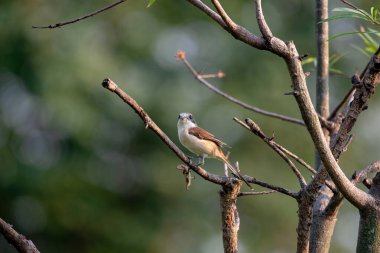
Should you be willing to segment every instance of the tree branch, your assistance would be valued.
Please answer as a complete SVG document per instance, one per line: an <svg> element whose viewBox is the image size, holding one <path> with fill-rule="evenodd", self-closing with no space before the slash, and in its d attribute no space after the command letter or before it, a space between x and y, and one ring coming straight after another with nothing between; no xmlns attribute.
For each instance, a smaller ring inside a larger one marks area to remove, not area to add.
<svg viewBox="0 0 380 253"><path fill-rule="evenodd" d="M296 167L294 164L286 155L282 150L278 148L273 139L265 135L257 124L250 119L246 119L246 124L240 120L236 118L234 118L234 122L235 121L259 137L273 149L289 166L298 179L301 189L305 188L307 184L304 178L300 172Z"/></svg>
<svg viewBox="0 0 380 253"><path fill-rule="evenodd" d="M238 195L238 197L246 196L250 196L265 195L273 193L275 193L278 191L274 190L269 190L271 191L267 191L253 192L240 192Z"/></svg>
<svg viewBox="0 0 380 253"><path fill-rule="evenodd" d="M50 25L44 26L32 26L32 28L46 29L47 28L52 29L64 26L70 24L75 23L80 21L94 16L98 14L114 7L126 1L127 0L120 0L118 1L105 7L101 9L100 9L81 17L71 20Z"/></svg>
<svg viewBox="0 0 380 253"><path fill-rule="evenodd" d="M286 195L298 200L299 196L299 194L298 192L294 192L285 188L271 184L261 181L260 181L253 177L248 176L244 176L245 179L250 183L258 185L268 189L274 190L278 192Z"/></svg>
<svg viewBox="0 0 380 253"><path fill-rule="evenodd" d="M190 3L209 16L221 26L235 38L251 46L260 50L266 50L271 52L282 57L288 54L287 48L285 43L281 40L275 37L272 38L270 45L267 44L264 38L257 36L249 31L245 28L233 22L228 25L223 19L222 17L213 11L206 5L202 1L198 0L186 0ZM224 17L227 21L229 17L224 10L221 12L226 14ZM228 26L232 24L233 30ZM221 4L219 10L222 11Z"/></svg>
<svg viewBox="0 0 380 253"><path fill-rule="evenodd" d="M269 27L266 22L265 18L263 14L261 0L255 0L256 14L257 23L261 33L266 41L270 44L271 38L272 40L273 35Z"/></svg>
<svg viewBox="0 0 380 253"><path fill-rule="evenodd" d="M377 161L358 172L355 172L352 177L351 180L352 183L355 184L362 182L366 179L368 174L372 173L376 173L380 171L380 161Z"/></svg>
<svg viewBox="0 0 380 253"><path fill-rule="evenodd" d="M225 11L224 9L218 0L212 0L213 5L214 5L217 10L217 11L222 18L225 23L232 32L235 33L236 29L237 31L238 26L228 15Z"/></svg>
<svg viewBox="0 0 380 253"><path fill-rule="evenodd" d="M32 241L27 239L25 236L19 233L9 224L2 219L0 217L0 231L8 242L16 248L18 252L23 253L39 253L38 249L36 247Z"/></svg>
<svg viewBox="0 0 380 253"><path fill-rule="evenodd" d="M293 118L283 115L267 111L264 110L253 106L241 101L230 95L221 91L210 83L200 74L193 67L187 59L186 57L186 53L183 51L178 51L177 56L178 60L183 62L184 64L190 71L199 82L215 93L240 106L248 110L267 116L274 118L304 126L304 122L302 120Z"/></svg>
<svg viewBox="0 0 380 253"><path fill-rule="evenodd" d="M315 111L308 92L306 84L305 75L304 75L298 53L293 42L289 42L288 45L290 53L289 57L285 59L291 76L294 88L297 93L295 97L302 115L315 146L324 165L334 182L347 199L354 205L359 208L363 207L369 199L367 194L353 185L340 168L328 144L325 139L321 126L320 126L318 117Z"/></svg>
<svg viewBox="0 0 380 253"><path fill-rule="evenodd" d="M110 91L115 93L136 112L143 121L145 125L145 128L150 128L155 134L159 136L162 141L176 154L178 158L182 160L188 167L199 175L206 180L219 185L224 185L228 183L228 178L213 174L208 172L202 168L198 166L194 166L191 161L171 140L155 123L143 109L135 100L122 90L111 80L107 78L102 82L102 86Z"/></svg>

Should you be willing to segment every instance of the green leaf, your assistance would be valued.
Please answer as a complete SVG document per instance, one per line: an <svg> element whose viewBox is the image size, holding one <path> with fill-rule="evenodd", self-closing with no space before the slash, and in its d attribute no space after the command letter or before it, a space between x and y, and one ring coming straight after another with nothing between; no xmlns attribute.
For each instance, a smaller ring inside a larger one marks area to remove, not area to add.
<svg viewBox="0 0 380 253"><path fill-rule="evenodd" d="M332 40L335 39L339 37L350 35L359 34L363 34L372 33L374 32L349 32L345 33L337 34L333 36L328 40ZM377 32L376 32L374 33L379 33Z"/></svg>
<svg viewBox="0 0 380 253"><path fill-rule="evenodd" d="M370 54L369 54L362 48L356 45L352 44L351 45L352 47L356 49L360 52L364 54L365 56L369 58L370 56Z"/></svg>
<svg viewBox="0 0 380 253"><path fill-rule="evenodd" d="M148 0L148 3L147 8L151 7L155 2L157 0Z"/></svg>
<svg viewBox="0 0 380 253"><path fill-rule="evenodd" d="M320 22L327 22L342 19L353 18L362 19L368 21L373 21L371 20L367 20L369 19L365 16L360 14L361 15L354 13L344 13L346 14L341 14L335 15L326 19L325 19Z"/></svg>
<svg viewBox="0 0 380 253"><path fill-rule="evenodd" d="M315 66L316 61L316 57L310 57L306 58L306 59L302 61L302 65L311 64L309 63L314 63Z"/></svg>

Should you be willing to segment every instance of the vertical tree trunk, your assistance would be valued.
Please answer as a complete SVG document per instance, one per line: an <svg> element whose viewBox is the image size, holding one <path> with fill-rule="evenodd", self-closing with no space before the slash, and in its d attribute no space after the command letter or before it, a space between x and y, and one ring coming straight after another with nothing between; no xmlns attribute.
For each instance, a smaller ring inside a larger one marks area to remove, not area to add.
<svg viewBox="0 0 380 253"><path fill-rule="evenodd" d="M311 228L310 245L310 253L328 253L329 251L331 239L337 219L336 217L340 207L342 203L342 199L340 195L334 195L332 191L325 185L321 190L320 194L317 200L314 205L313 216L313 220Z"/></svg>
<svg viewBox="0 0 380 253"><path fill-rule="evenodd" d="M329 31L328 22L319 23L322 20L328 18L328 0L316 0L316 19L317 41L317 66L316 89L316 110L323 118L328 118L329 114L329 45L328 41L329 35ZM340 204L334 206L335 210L330 210L328 213L326 210L334 195L332 191L327 187L323 187L313 207L313 219L310 236L310 253L328 253L332 236L336 222L336 216L339 210ZM316 151L316 169L322 164ZM329 140L329 132L323 128L326 139Z"/></svg>
<svg viewBox="0 0 380 253"><path fill-rule="evenodd" d="M329 115L329 45L328 41L329 35L329 31L328 22L319 23L322 20L328 18L328 0L316 0L316 17L317 39L317 77L316 86L316 111L323 117L327 118Z"/></svg>
<svg viewBox="0 0 380 253"><path fill-rule="evenodd" d="M376 253L380 252L380 173L377 173L373 180L373 183L369 192L376 200L372 203L361 210L360 211L360 219L358 236L357 249L357 253Z"/></svg>
<svg viewBox="0 0 380 253"><path fill-rule="evenodd" d="M222 214L222 223L223 239L224 253L238 253L238 236L239 224L240 224L238 212L236 205L236 201L239 193L241 185L240 181L235 180L230 182L232 183L228 186L224 186L220 193L220 202Z"/></svg>

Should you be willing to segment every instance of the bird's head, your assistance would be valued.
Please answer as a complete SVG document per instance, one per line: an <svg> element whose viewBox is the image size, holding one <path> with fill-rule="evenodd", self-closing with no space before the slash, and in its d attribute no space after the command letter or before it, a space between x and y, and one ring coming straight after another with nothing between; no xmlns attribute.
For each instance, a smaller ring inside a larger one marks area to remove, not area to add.
<svg viewBox="0 0 380 253"><path fill-rule="evenodd" d="M197 126L197 125L194 118L191 113L183 112L184 113L180 113L178 117L178 126L194 127Z"/></svg>

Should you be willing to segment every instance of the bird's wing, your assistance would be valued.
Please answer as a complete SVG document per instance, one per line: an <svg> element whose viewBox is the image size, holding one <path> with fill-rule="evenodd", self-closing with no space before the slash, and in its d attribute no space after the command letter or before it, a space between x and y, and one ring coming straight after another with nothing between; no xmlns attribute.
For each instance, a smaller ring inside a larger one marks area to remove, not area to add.
<svg viewBox="0 0 380 253"><path fill-rule="evenodd" d="M212 141L220 147L226 146L229 147L227 144L218 139L213 135L207 131L199 127L193 127L188 130L189 134L195 136L200 139Z"/></svg>

